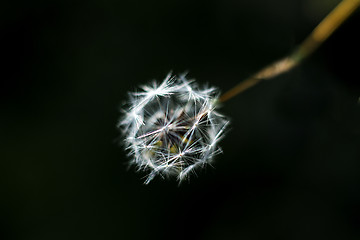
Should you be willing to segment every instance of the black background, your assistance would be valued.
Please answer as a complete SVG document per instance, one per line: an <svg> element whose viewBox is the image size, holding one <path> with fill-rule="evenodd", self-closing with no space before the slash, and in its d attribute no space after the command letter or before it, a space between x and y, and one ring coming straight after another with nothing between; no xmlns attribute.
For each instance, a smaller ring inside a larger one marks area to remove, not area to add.
<svg viewBox="0 0 360 240"><path fill-rule="evenodd" d="M189 70L189 77L197 79L200 84L208 83L225 91L267 64L290 53L339 1L281 0L260 0L252 1L218 0L196 1L184 0L142 1L138 0L76 1L34 1L1 3L1 24L0 147L0 177L1 181L0 208L0 239L272 239L360 239L360 176L359 171L360 149L359 60L359 38L360 11L356 12L321 48L298 68L273 80L264 82L227 102L220 111L231 119L231 127L221 143L224 153L216 158L214 168L208 167L179 187L175 181L154 180L150 185L143 185L145 173L135 173L133 169L127 170L127 153L113 141L120 135L115 126L120 115L118 110L121 103L127 99L126 93L153 79L162 80L170 70L177 74Z"/></svg>

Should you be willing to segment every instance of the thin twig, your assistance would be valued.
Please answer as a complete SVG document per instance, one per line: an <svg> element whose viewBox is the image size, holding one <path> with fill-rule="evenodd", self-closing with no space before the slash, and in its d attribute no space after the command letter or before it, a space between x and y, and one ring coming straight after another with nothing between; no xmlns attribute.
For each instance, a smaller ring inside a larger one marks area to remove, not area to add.
<svg viewBox="0 0 360 240"><path fill-rule="evenodd" d="M222 95L219 100L220 102L224 102L258 83L263 80L271 79L292 69L300 63L317 49L339 26L360 6L360 0L343 0L325 17L313 31L292 54L280 60L275 62L264 68L249 78L243 81Z"/></svg>

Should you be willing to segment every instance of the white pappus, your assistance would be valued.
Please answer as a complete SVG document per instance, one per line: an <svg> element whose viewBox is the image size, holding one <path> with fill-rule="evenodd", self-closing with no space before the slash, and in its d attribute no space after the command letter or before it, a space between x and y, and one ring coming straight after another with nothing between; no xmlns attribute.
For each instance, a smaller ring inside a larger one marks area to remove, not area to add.
<svg viewBox="0 0 360 240"><path fill-rule="evenodd" d="M187 80L185 74L178 76L169 74L159 86L155 82L151 85L141 87L142 91L129 93L129 102L123 111L125 115L119 120L118 127L125 135L125 144L131 159L130 163L136 166L138 170L143 170L149 173L145 182L147 185L157 174L163 177L176 176L179 183L187 178L195 169L209 164L215 155L222 151L217 144L223 136L228 122L225 117L216 111L218 93L215 88L199 88L193 80Z"/></svg>

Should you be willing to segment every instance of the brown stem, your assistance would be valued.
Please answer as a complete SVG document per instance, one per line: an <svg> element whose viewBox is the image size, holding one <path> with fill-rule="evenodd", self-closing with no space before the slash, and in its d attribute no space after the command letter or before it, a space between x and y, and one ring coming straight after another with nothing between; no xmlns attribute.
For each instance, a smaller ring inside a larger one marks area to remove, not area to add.
<svg viewBox="0 0 360 240"><path fill-rule="evenodd" d="M260 81L270 79L286 72L292 69L300 63L320 46L360 5L360 0L343 0L325 17L313 31L292 54L267 66L249 78L243 81L222 95L219 99L220 102L224 102L260 82Z"/></svg>

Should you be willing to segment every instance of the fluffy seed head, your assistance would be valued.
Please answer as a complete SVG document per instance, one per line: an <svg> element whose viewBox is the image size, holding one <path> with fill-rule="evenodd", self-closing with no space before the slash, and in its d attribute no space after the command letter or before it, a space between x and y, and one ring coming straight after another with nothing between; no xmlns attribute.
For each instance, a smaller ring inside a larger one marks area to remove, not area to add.
<svg viewBox="0 0 360 240"><path fill-rule="evenodd" d="M124 111L124 115L119 122L118 127L124 133L125 139L125 144L131 158L131 163L135 165L139 170L143 170L149 172L145 184L149 183L156 175L165 176L176 176L179 182L187 178L190 172L199 167L203 167L213 159L214 155L218 154L221 150L217 145L223 134L228 121L220 114L216 110L217 92L215 88L206 88L200 89L193 81L186 79L185 74L178 77L169 74L160 85L153 83L152 85L142 86L142 91L129 93L130 97L128 105Z"/></svg>

